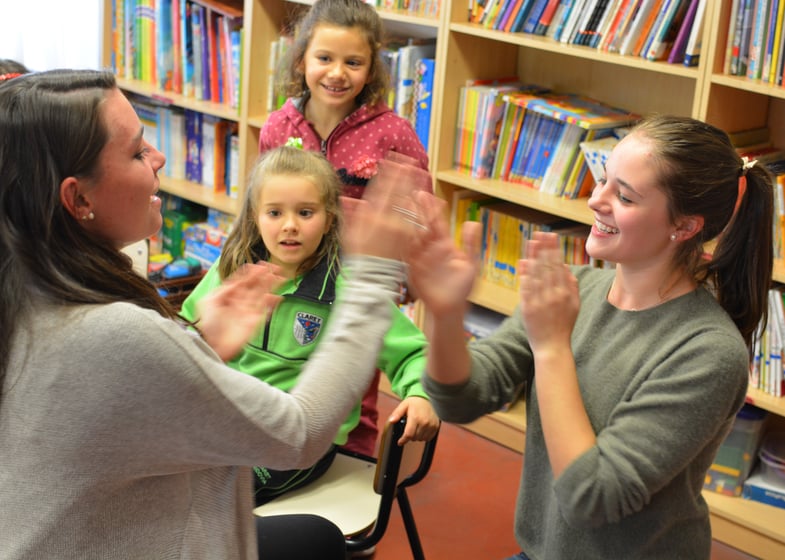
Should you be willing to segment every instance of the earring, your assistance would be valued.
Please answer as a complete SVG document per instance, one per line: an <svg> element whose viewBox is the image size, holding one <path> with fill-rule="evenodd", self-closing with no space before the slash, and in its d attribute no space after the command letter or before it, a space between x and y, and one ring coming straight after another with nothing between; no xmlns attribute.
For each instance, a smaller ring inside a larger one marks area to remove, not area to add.
<svg viewBox="0 0 785 560"><path fill-rule="evenodd" d="M677 236L674 232L670 237L671 241L675 241L677 240Z"/></svg>
<svg viewBox="0 0 785 560"><path fill-rule="evenodd" d="M89 212L88 214L84 215L83 215L81 219L84 221L90 220L94 220L95 216L93 212Z"/></svg>

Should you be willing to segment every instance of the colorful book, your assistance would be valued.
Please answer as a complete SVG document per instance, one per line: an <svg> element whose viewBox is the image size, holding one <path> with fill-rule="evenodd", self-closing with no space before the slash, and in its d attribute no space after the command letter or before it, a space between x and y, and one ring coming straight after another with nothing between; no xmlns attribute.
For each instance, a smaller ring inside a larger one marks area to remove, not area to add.
<svg viewBox="0 0 785 560"><path fill-rule="evenodd" d="M644 31L644 27L648 20L650 15L654 12L655 6L659 6L661 0L642 0L633 20L631 22L628 30L619 46L618 54L625 55L634 54L635 46Z"/></svg>
<svg viewBox="0 0 785 560"><path fill-rule="evenodd" d="M605 51L615 53L619 52L620 47L637 12L639 6L642 0L624 0L624 3L619 10L617 20L613 23L612 27L599 48Z"/></svg>
<svg viewBox="0 0 785 560"><path fill-rule="evenodd" d="M700 0L695 16L685 50L683 62L685 66L698 66L701 51L706 7L708 0Z"/></svg>
<svg viewBox="0 0 785 560"><path fill-rule="evenodd" d="M657 28L653 30L653 38L648 47L644 57L648 60L660 60L667 57L669 53L684 19L688 7L692 0L671 0Z"/></svg>
<svg viewBox="0 0 785 560"><path fill-rule="evenodd" d="M770 0L769 7L769 11L766 30L764 34L765 48L763 51L763 63L761 68L760 79L764 82L768 83L772 64L772 57L774 54L775 30L777 25L777 16L780 0Z"/></svg>
<svg viewBox="0 0 785 560"><path fill-rule="evenodd" d="M755 0L755 7L753 11L753 17L749 45L749 51L746 78L755 80L760 78L763 62L764 51L766 42L765 35L768 26L769 8L770 0Z"/></svg>
<svg viewBox="0 0 785 560"><path fill-rule="evenodd" d="M425 58L419 60L417 64L416 82L415 89L415 119L414 127L417 134L426 151L429 149L429 138L432 109L434 77L435 73L435 60L431 58Z"/></svg>
<svg viewBox="0 0 785 560"><path fill-rule="evenodd" d="M736 72L733 75L746 76L749 64L750 44L753 30L752 26L754 18L754 6L755 0L743 0L742 13L742 19L741 24L738 29L739 38L738 57Z"/></svg>
<svg viewBox="0 0 785 560"><path fill-rule="evenodd" d="M768 79L768 83L775 85L779 85L777 81L777 71L781 53L781 44L783 20L785 16L785 0L776 0L777 10L773 17L774 25L774 32L773 47Z"/></svg>
<svg viewBox="0 0 785 560"><path fill-rule="evenodd" d="M535 35L545 35L553 20L557 10L562 1L559 0L549 0L545 7L533 32Z"/></svg>
<svg viewBox="0 0 785 560"><path fill-rule="evenodd" d="M533 34L548 3L548 0L535 0L528 14L522 30L525 33Z"/></svg>
<svg viewBox="0 0 785 560"><path fill-rule="evenodd" d="M689 5L667 58L667 63L679 63L683 62L687 44L692 28L698 6L701 0L689 0Z"/></svg>

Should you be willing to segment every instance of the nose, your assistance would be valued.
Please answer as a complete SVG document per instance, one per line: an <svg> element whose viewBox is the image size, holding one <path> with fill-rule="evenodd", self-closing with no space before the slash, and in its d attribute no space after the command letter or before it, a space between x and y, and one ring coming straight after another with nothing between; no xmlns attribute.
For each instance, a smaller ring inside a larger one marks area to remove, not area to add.
<svg viewBox="0 0 785 560"><path fill-rule="evenodd" d="M329 67L327 75L330 77L339 77L343 75L344 71L343 66L340 62L336 61Z"/></svg>
<svg viewBox="0 0 785 560"><path fill-rule="evenodd" d="M606 194L607 193L606 184L599 182L595 182L595 185L591 192L588 202L589 208L594 211L601 211L607 207L608 202Z"/></svg>
<svg viewBox="0 0 785 560"><path fill-rule="evenodd" d="M153 168L157 172L162 168L163 168L166 162L166 158L164 154L151 144L147 142L150 153L150 160L151 158Z"/></svg>
<svg viewBox="0 0 785 560"><path fill-rule="evenodd" d="M292 213L287 213L284 219L283 226L283 230L289 232L297 231L298 227L298 223L296 215Z"/></svg>

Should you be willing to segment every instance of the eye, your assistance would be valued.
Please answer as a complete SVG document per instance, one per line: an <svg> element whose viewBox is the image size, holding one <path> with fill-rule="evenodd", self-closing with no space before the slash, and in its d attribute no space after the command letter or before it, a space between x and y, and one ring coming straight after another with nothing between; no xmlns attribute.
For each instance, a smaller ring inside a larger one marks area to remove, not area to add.
<svg viewBox="0 0 785 560"><path fill-rule="evenodd" d="M362 66L362 62L358 60L349 60L348 62L347 60L347 65L354 67L358 67Z"/></svg>
<svg viewBox="0 0 785 560"><path fill-rule="evenodd" d="M266 212L267 215L271 217L278 217L281 215L280 211L275 209L271 209Z"/></svg>
<svg viewBox="0 0 785 560"><path fill-rule="evenodd" d="M147 155L148 155L150 151L149 147L146 146L143 148L134 155L134 158L140 160L144 160Z"/></svg>
<svg viewBox="0 0 785 560"><path fill-rule="evenodd" d="M309 218L313 216L314 212L313 210L309 209L301 209L299 212L300 216L307 218Z"/></svg>
<svg viewBox="0 0 785 560"><path fill-rule="evenodd" d="M318 61L323 62L327 62L329 61L329 57L326 55L316 55L315 57Z"/></svg>
<svg viewBox="0 0 785 560"><path fill-rule="evenodd" d="M617 193L617 197L621 203L627 204L632 203L632 200L626 197L620 191Z"/></svg>

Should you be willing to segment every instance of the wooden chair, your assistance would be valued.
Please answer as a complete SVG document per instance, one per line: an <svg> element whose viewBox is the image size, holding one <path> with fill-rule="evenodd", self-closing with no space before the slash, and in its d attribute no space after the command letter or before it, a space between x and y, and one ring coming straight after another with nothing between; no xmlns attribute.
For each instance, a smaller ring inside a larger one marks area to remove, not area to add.
<svg viewBox="0 0 785 560"><path fill-rule="evenodd" d="M261 516L306 513L319 515L335 523L345 535L348 551L359 551L369 549L380 541L387 528L393 504L397 499L414 560L424 560L424 554L406 489L422 480L430 469L438 435L428 442L410 442L400 447L396 442L403 434L406 418L398 422L387 424L382 433L378 460L340 450L326 474L305 487L291 491L255 509L254 514Z"/></svg>

